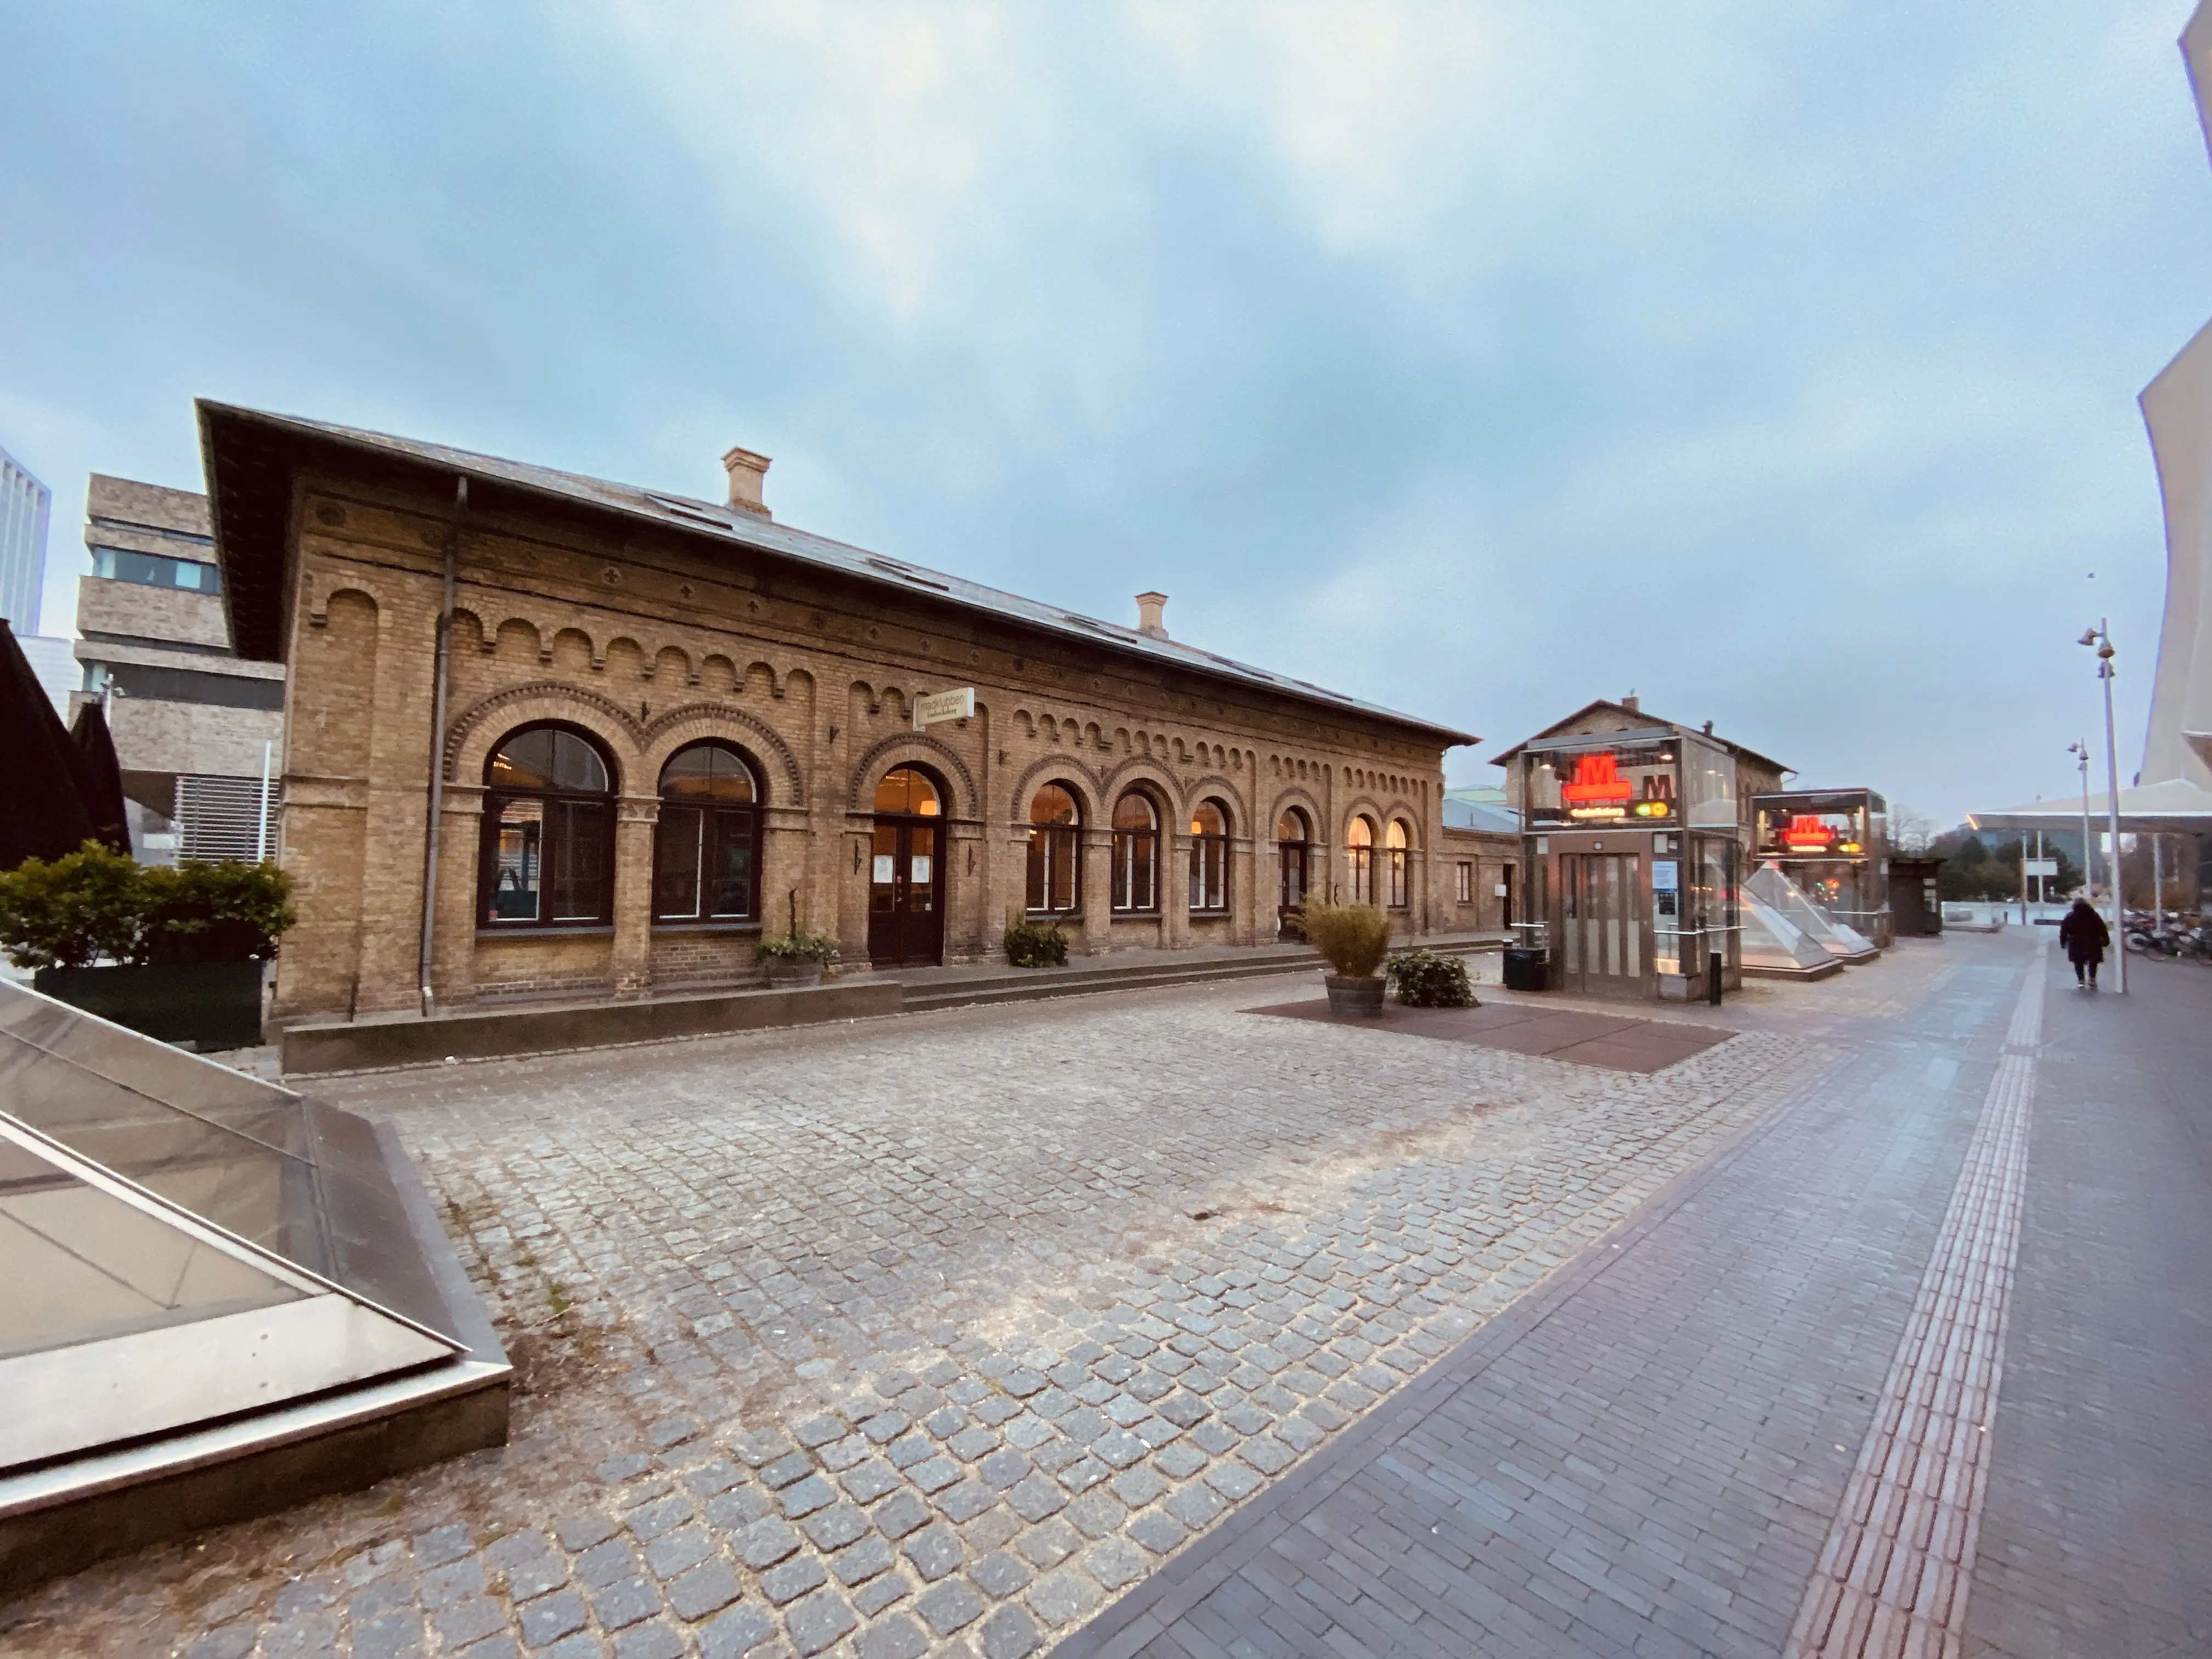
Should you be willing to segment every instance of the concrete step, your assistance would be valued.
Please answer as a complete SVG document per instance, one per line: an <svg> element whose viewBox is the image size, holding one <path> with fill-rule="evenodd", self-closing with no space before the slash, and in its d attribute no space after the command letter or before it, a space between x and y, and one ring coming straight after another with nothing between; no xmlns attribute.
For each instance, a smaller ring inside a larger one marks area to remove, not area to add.
<svg viewBox="0 0 2212 1659"><path fill-rule="evenodd" d="M933 983L905 983L902 1012L1016 1002L1112 991L1152 988L1176 984L1231 981L1321 969L1323 964L1316 951L1288 950L1249 957L1186 963L1154 963L1114 968L1009 970L1004 973ZM1430 947L1448 954L1469 955L1502 948L1492 941L1472 939L1435 944Z"/></svg>

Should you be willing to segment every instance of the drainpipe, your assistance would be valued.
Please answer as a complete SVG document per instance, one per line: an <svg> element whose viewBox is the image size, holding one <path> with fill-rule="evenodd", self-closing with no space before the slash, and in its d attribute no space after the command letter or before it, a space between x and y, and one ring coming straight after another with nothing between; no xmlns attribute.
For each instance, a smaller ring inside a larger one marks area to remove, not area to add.
<svg viewBox="0 0 2212 1659"><path fill-rule="evenodd" d="M450 635L455 605L459 539L468 502L468 479L457 477L454 506L445 538L442 595L435 634L428 818L418 968L420 1012L426 1019L435 1012L431 979L434 939L434 921L442 813L444 744L450 668Z"/></svg>

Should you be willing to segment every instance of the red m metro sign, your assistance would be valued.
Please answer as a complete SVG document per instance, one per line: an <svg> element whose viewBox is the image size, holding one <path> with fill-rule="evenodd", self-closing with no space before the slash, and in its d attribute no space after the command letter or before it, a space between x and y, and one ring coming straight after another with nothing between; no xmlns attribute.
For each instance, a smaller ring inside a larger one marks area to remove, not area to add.
<svg viewBox="0 0 2212 1659"><path fill-rule="evenodd" d="M1619 775L1614 754L1607 752L1578 757L1573 778L1561 786L1561 797L1568 805L1626 805L1634 793L1632 782Z"/></svg>

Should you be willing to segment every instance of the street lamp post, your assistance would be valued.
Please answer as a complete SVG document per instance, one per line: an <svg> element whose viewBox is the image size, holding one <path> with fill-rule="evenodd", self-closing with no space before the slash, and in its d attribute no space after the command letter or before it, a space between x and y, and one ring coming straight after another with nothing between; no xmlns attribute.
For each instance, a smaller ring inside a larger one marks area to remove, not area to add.
<svg viewBox="0 0 2212 1659"><path fill-rule="evenodd" d="M2095 649L2099 661L2099 675L2103 685L2107 743L2110 860L2113 880L2113 921L2112 931L2116 958L2116 991L2122 995L2127 992L2127 975L2124 884L2122 876L2116 739L2112 701L2113 659L2115 653L2109 635L2108 619L2101 619L2097 627L2086 630L2079 643Z"/></svg>
<svg viewBox="0 0 2212 1659"><path fill-rule="evenodd" d="M2090 753L2085 743L2078 742L2069 745L2069 751L2076 756L2081 779L2081 802L2082 866L2086 896L2094 905L2094 856L2090 836L2088 769Z"/></svg>

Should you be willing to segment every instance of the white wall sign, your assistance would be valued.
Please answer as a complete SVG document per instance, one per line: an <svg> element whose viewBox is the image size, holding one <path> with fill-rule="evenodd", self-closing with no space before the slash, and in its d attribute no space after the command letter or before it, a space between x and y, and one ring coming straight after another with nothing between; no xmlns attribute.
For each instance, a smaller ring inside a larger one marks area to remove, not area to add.
<svg viewBox="0 0 2212 1659"><path fill-rule="evenodd" d="M975 706L975 692L972 687L943 691L917 698L913 706L913 728L919 731L930 725L973 717Z"/></svg>
<svg viewBox="0 0 2212 1659"><path fill-rule="evenodd" d="M2031 858L2024 861L2024 872L2028 876L2054 878L2058 874L2057 860L2054 859L2036 859Z"/></svg>

